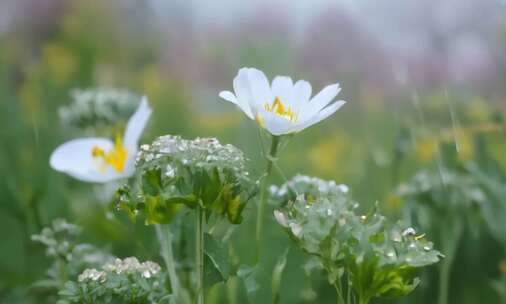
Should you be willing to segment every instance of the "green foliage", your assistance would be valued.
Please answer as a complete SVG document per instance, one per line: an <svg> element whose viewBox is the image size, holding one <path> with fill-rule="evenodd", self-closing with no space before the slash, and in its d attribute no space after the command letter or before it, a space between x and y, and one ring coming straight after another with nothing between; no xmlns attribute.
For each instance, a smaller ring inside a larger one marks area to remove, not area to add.
<svg viewBox="0 0 506 304"><path fill-rule="evenodd" d="M59 293L60 299L57 304L83 303L99 303L140 304L156 303L163 304L175 304L174 300L167 287L166 274L162 273L159 265L149 261L141 263L135 258L131 257L123 260L117 259L112 263L105 264L101 270L93 269L86 269L79 277L77 281L69 281Z"/></svg>
<svg viewBox="0 0 506 304"><path fill-rule="evenodd" d="M423 236L417 236L413 228L405 228L400 223L393 226L387 225L386 218L374 210L364 216L357 213L358 204L350 198L347 187L315 178L299 176L274 192L274 196L283 199L284 189L289 187L297 194L296 199L283 202L286 206L274 212L278 222L285 229L300 248L315 258L319 266L327 271L329 283L339 287L344 276L349 280L351 287L360 301L366 303L374 298L397 298L410 293L418 283L417 273L421 267L427 266L438 262L441 256ZM320 193L316 192L315 189L320 189Z"/></svg>
<svg viewBox="0 0 506 304"><path fill-rule="evenodd" d="M54 298L58 289L62 287L70 278L74 278L85 269L89 267L95 267L113 259L111 255L89 244L78 242L78 238L81 233L81 227L69 223L63 219L55 219L51 226L43 229L40 234L33 235L31 240L43 244L46 248L46 255L54 261L47 271L45 277L35 282L31 287L32 293L39 294L39 299L46 299L50 301Z"/></svg>
<svg viewBox="0 0 506 304"><path fill-rule="evenodd" d="M134 218L141 212L144 216L147 224L165 223L171 220L178 210L184 206L194 208L198 205L204 208L208 217L212 214L226 217L231 224L239 224L242 219L242 211L248 202L256 193L256 187L249 177L245 167L245 159L241 151L230 145L223 146L215 139L197 139L192 141L170 136L163 136L155 140L152 145L143 145L137 160L137 167L132 186L123 186L117 193L117 203L119 208L126 210L128 214Z"/></svg>

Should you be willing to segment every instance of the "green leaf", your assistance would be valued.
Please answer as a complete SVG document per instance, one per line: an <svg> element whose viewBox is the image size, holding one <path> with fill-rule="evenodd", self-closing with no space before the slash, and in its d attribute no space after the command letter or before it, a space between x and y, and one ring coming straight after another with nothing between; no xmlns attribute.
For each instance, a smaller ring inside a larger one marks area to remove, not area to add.
<svg viewBox="0 0 506 304"><path fill-rule="evenodd" d="M237 271L237 275L242 281L243 282L246 289L247 295L250 301L253 301L256 294L260 287L258 283L256 278L258 274L258 267L256 266L252 267L247 265L241 265Z"/></svg>
<svg viewBox="0 0 506 304"><path fill-rule="evenodd" d="M204 236L205 249L204 250L204 275L205 285L209 287L219 282L222 282L227 280L229 276L230 268L228 261L228 253L227 248L223 246L223 244L219 242L210 234L206 233Z"/></svg>
<svg viewBox="0 0 506 304"><path fill-rule="evenodd" d="M168 204L162 201L161 197L157 196L147 196L146 199L146 224L162 224L167 223L174 217L177 212L182 206L181 204Z"/></svg>
<svg viewBox="0 0 506 304"><path fill-rule="evenodd" d="M159 168L151 168L145 170L142 175L142 186L143 192L147 195L155 196L159 194L162 186L161 177L161 169Z"/></svg>
<svg viewBox="0 0 506 304"><path fill-rule="evenodd" d="M165 198L165 203L169 205L174 204L183 204L189 207L190 208L195 208L198 203L198 199L195 195L191 194L190 195L180 196L172 196L166 199Z"/></svg>

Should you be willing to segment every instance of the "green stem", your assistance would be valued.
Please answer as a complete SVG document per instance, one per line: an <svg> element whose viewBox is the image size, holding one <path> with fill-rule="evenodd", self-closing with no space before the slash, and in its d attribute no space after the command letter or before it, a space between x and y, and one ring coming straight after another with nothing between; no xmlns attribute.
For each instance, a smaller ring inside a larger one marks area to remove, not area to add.
<svg viewBox="0 0 506 304"><path fill-rule="evenodd" d="M273 161L276 157L280 139L280 137L273 135L270 149L269 154L266 158L267 158L267 165L265 174L261 181L260 190L260 198L258 207L257 212L256 235L257 249L257 261L260 257L263 227L266 199L266 191L268 179L272 171Z"/></svg>
<svg viewBox="0 0 506 304"><path fill-rule="evenodd" d="M59 273L59 277L61 286L63 288L68 279L66 267L66 262L64 258L60 257L58 257L57 260L58 269Z"/></svg>
<svg viewBox="0 0 506 304"><path fill-rule="evenodd" d="M336 303L339 304L345 304L346 302L344 300L342 293L342 291L338 283L334 283L334 287L336 291Z"/></svg>
<svg viewBox="0 0 506 304"><path fill-rule="evenodd" d="M450 284L451 268L453 261L455 257L462 234L463 230L463 226L459 221L453 225L453 230L449 230L445 231L450 234L443 234L441 238L443 241L441 245L443 251L446 256L443 260L440 267L439 274L439 289L438 304L447 304L448 302Z"/></svg>
<svg viewBox="0 0 506 304"><path fill-rule="evenodd" d="M196 270L196 277L197 281L196 288L196 304L204 304L204 287L203 283L204 265L204 233L203 229L204 223L204 213L202 207L199 205L197 205L196 210Z"/></svg>
<svg viewBox="0 0 506 304"><path fill-rule="evenodd" d="M36 231L39 232L42 230L43 226L39 210L37 200L34 198L30 198L28 203L30 211L31 211L35 226Z"/></svg>
<svg viewBox="0 0 506 304"><path fill-rule="evenodd" d="M156 234L160 245L160 253L163 259L167 269L172 290L176 299L176 303L180 298L180 286L175 267L176 263L174 258L172 246L172 240L173 236L168 225L164 234L162 225L155 225Z"/></svg>
<svg viewBox="0 0 506 304"><path fill-rule="evenodd" d="M439 291L438 304L447 304L448 300L448 295L449 283L451 264L446 262L447 261L443 261L441 268L439 272Z"/></svg>
<svg viewBox="0 0 506 304"><path fill-rule="evenodd" d="M369 300L363 297L359 297L358 303L361 304L368 304L369 302Z"/></svg>
<svg viewBox="0 0 506 304"><path fill-rule="evenodd" d="M351 283L349 275L349 274L350 273L346 274L347 280L346 279L347 285L347 303L349 304L353 303L351 301Z"/></svg>

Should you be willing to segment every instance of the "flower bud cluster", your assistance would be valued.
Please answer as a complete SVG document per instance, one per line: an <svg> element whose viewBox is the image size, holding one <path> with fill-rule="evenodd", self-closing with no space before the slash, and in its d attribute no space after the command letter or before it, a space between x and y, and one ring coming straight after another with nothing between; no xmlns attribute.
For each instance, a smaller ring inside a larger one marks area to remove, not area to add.
<svg viewBox="0 0 506 304"><path fill-rule="evenodd" d="M147 224L168 222L183 205L193 209L198 205L212 214L226 216L231 223L236 224L242 220L242 211L246 204L256 193L256 185L250 178L246 166L246 159L242 151L231 145L222 145L216 138L197 138L193 140L182 139L178 136L165 135L158 138L150 145L142 145L136 159L136 169L134 183L118 190L117 201L118 207L126 211L130 216L135 217L142 213L145 217Z"/></svg>
<svg viewBox="0 0 506 304"><path fill-rule="evenodd" d="M70 126L80 129L88 129L113 127L119 124L125 124L129 118L135 111L140 101L140 97L128 91L109 88L96 88L86 90L74 89L71 93L72 101L69 105L61 107L59 110L60 119L63 125Z"/></svg>
<svg viewBox="0 0 506 304"><path fill-rule="evenodd" d="M381 297L406 294L414 288L419 280L414 276L418 268L438 262L442 254L433 249L432 243L426 240L424 234L418 235L414 229L397 224L392 226L387 223L386 218L374 210L366 214L359 213L359 205L350 198L347 187L318 179L299 176L281 186L277 191L273 191L274 199L286 199L285 192L297 192L296 198L287 202L279 202L283 207L273 212L277 222L285 229L300 248L316 258L318 264L328 272L330 282L336 282L344 272L349 275L356 293L373 292L373 297Z"/></svg>

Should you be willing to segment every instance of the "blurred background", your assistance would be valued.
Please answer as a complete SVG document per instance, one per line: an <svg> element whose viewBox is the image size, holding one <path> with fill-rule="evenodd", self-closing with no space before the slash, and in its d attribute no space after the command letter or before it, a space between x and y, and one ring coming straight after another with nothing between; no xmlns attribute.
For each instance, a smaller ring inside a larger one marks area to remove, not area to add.
<svg viewBox="0 0 506 304"><path fill-rule="evenodd" d="M133 255L143 258L159 259L151 228L108 214L93 194L97 187L74 180L49 169L48 159L52 150L64 141L80 135L61 127L58 117L58 108L69 103L71 89L102 86L127 89L149 97L154 113L142 141L147 142L162 134L179 134L184 137L211 136L244 149L256 177L264 167L255 125L231 104L219 99L218 91L232 88L232 80L241 66L257 67L269 76L286 75L311 81L314 93L329 83L340 82L342 89L341 98L349 102L328 120L297 135L280 154L280 166L288 177L300 172L351 185L354 197L365 207L378 202L382 211L394 218L403 218L404 200L395 193L420 170L439 170L453 166L462 174L474 178L467 168L477 168L499 186L494 193L484 186L483 193L495 198L494 209L506 205L506 173L506 2L499 0L343 0L209 1L119 0L115 1L63 0L1 0L0 5L0 230L0 303L40 303L31 294L30 285L43 275L49 262L44 256L44 249L30 240L30 236L59 216L84 226L84 239L123 257ZM505 217L486 217L501 212L473 210L478 220L463 233L451 271L450 303L506 303L505 261ZM323 276L306 276L301 266L305 256L293 247L289 253L280 298L282 303L335 303L334 295ZM270 216L266 232L267 270L271 268L285 248L294 246ZM431 303L438 292L438 271L436 266L424 273L422 285L404 303ZM237 255L246 261L253 259L246 243L254 234L254 209L251 205L245 221L235 232ZM259 290L258 303L268 303L271 295L269 288ZM228 302L224 291L216 291L209 297L217 303ZM451 150L454 162L446 164L445 150ZM269 287L270 272L262 283ZM442 221L439 229L448 229Z"/></svg>

